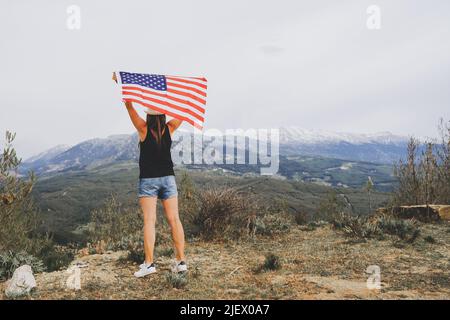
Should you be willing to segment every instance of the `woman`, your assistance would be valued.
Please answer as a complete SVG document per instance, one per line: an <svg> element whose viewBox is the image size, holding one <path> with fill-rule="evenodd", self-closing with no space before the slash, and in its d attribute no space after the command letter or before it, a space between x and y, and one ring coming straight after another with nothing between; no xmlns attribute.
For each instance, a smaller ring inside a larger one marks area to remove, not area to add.
<svg viewBox="0 0 450 320"><path fill-rule="evenodd" d="M144 243L145 261L134 275L138 277L143 277L152 273L156 272L154 261L155 228L157 199L161 199L167 220L170 226L175 249L176 260L171 271L178 272L187 272L187 266L185 262L184 249L185 244L183 227L179 218L177 190L170 150L171 146L171 135L182 124L181 120L173 119L167 123L165 115L161 114L152 114L150 109L145 120L138 115L131 102L125 102L131 120L138 132L140 150L139 167L140 171L139 182L139 202L143 213L144 227Z"/></svg>

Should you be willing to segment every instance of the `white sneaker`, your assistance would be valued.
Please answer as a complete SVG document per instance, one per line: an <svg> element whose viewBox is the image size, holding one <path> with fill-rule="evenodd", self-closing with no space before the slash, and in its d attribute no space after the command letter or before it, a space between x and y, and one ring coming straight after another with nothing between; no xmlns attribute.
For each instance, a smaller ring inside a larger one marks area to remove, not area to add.
<svg viewBox="0 0 450 320"><path fill-rule="evenodd" d="M145 263L144 263L140 265L140 269L136 272L135 271L134 276L139 278L156 272L156 268L154 264L155 263L148 265Z"/></svg>
<svg viewBox="0 0 450 320"><path fill-rule="evenodd" d="M187 272L187 266L185 262L186 261L175 261L172 266L172 272L176 273L180 273Z"/></svg>

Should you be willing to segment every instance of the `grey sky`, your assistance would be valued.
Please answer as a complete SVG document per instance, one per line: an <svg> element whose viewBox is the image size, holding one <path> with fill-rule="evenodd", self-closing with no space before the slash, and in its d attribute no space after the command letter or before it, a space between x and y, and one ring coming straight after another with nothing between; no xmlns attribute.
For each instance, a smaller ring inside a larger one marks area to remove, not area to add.
<svg viewBox="0 0 450 320"><path fill-rule="evenodd" d="M171 1L57 1L5 0L0 3L0 127L1 135L7 129L16 130L18 151L24 158L57 144L73 144L86 139L134 131L121 104L117 88L110 79L113 70L168 74L207 76L209 83L206 128L256 128L293 125L311 129L356 132L390 131L394 133L433 137L439 116L450 120L450 1L364 1L297 1L236 1L187 0ZM81 7L81 30L71 30L66 28L67 8L71 3ZM381 7L381 30L368 30L366 9L371 3Z"/></svg>

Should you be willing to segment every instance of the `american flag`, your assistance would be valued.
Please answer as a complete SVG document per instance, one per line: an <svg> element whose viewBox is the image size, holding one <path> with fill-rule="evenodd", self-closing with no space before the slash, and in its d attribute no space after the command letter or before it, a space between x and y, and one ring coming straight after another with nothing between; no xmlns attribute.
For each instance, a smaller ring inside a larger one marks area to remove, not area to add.
<svg viewBox="0 0 450 320"><path fill-rule="evenodd" d="M187 77L133 73L120 71L116 73L118 83L121 87L122 95L123 100L137 103L143 106L159 112L187 122L201 130L203 126L206 102L207 79L199 77Z"/></svg>

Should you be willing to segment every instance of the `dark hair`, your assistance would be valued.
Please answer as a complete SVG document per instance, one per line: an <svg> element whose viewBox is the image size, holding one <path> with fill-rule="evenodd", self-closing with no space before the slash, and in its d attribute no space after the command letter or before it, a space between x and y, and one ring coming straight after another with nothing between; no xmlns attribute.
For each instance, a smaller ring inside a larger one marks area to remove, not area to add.
<svg viewBox="0 0 450 320"><path fill-rule="evenodd" d="M160 115L153 115L147 114L147 119L146 117L148 128L149 129L150 129L152 135L155 139L157 143L159 148L161 147L161 141L162 137L165 132L166 128L166 117L164 114Z"/></svg>

